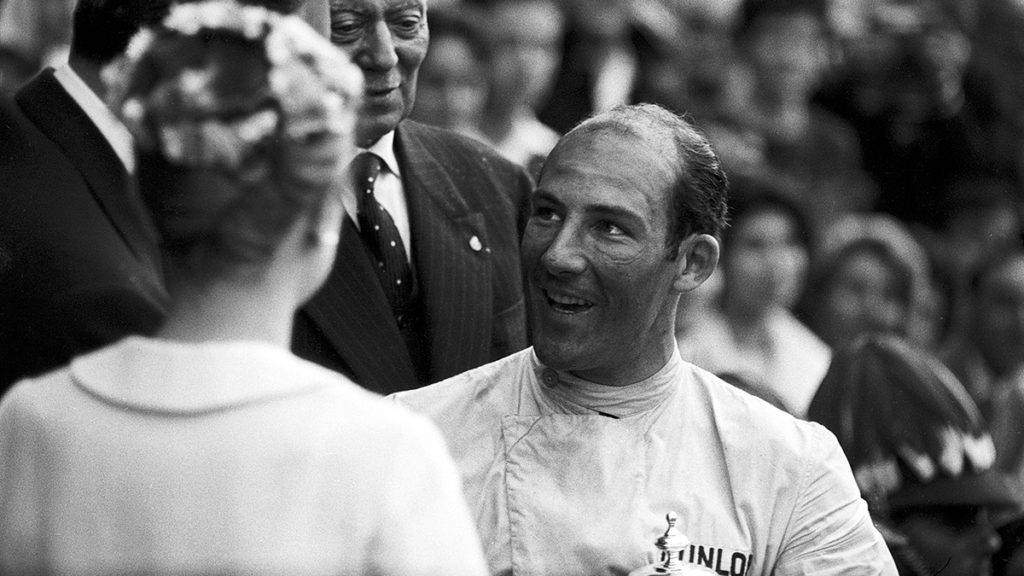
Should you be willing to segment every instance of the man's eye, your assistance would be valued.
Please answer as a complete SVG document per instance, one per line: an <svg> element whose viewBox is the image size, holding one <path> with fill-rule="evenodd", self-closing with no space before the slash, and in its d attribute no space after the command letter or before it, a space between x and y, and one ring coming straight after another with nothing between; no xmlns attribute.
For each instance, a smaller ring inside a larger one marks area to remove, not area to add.
<svg viewBox="0 0 1024 576"><path fill-rule="evenodd" d="M604 234L612 236L622 236L626 235L626 231L617 225L607 220L605 220L598 222L597 229Z"/></svg>
<svg viewBox="0 0 1024 576"><path fill-rule="evenodd" d="M541 206L542 207L536 207L533 211L532 217L542 221L551 222L560 220L560 217L553 209Z"/></svg>
<svg viewBox="0 0 1024 576"><path fill-rule="evenodd" d="M418 16L408 16L397 19L392 25L401 34L412 35L419 32L421 25L421 18Z"/></svg>
<svg viewBox="0 0 1024 576"><path fill-rule="evenodd" d="M349 41L355 39L361 30L361 23L355 19L344 19L333 22L331 26L332 40L339 41Z"/></svg>

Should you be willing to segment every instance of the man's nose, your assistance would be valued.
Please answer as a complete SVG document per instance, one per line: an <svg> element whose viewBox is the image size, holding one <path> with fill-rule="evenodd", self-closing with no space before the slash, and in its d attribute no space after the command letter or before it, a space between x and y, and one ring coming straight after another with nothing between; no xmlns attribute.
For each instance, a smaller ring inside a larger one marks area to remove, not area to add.
<svg viewBox="0 0 1024 576"><path fill-rule="evenodd" d="M584 252L582 240L577 230L564 225L555 235L542 256L542 261L547 271L554 275L563 275L578 274L586 268L586 258Z"/></svg>
<svg viewBox="0 0 1024 576"><path fill-rule="evenodd" d="M387 71L398 65L398 57L391 34L386 22L381 22L374 25L366 34L362 48L356 58L356 63L365 70L378 71Z"/></svg>

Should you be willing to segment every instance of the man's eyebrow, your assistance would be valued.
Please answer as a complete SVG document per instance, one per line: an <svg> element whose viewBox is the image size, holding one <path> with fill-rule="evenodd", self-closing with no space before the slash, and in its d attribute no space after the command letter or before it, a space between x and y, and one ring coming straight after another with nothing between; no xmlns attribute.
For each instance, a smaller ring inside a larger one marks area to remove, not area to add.
<svg viewBox="0 0 1024 576"><path fill-rule="evenodd" d="M643 216L638 214L634 211L618 205L600 204L596 204L587 207L587 211L595 214L602 215L613 216L634 221L641 222L645 220Z"/></svg>
<svg viewBox="0 0 1024 576"><path fill-rule="evenodd" d="M417 9L425 13L425 3L419 0L410 0L393 6L386 7L386 13L390 14L411 9Z"/></svg>

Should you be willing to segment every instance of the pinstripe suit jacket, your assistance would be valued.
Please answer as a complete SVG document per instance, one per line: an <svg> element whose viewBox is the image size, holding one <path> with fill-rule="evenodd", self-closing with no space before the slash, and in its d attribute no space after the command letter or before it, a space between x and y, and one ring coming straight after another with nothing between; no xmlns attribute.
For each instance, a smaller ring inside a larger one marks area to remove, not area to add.
<svg viewBox="0 0 1024 576"><path fill-rule="evenodd" d="M163 288L155 233L134 193L134 183L105 137L57 80L48 68L19 90L14 101L0 101L0 393L15 379L66 364L73 356L85 353L129 334L152 333L162 321L167 298Z"/></svg>
<svg viewBox="0 0 1024 576"><path fill-rule="evenodd" d="M396 150L408 205L413 248L412 261L419 285L429 351L429 381L437 381L518 351L527 345L525 308L519 253L519 229L533 184L525 171L478 142L441 129L405 120L396 131ZM346 216L335 266L324 286L297 314L293 342L295 353L346 374L365 387L383 394L415 388L428 382L417 381L413 363L355 225Z"/></svg>

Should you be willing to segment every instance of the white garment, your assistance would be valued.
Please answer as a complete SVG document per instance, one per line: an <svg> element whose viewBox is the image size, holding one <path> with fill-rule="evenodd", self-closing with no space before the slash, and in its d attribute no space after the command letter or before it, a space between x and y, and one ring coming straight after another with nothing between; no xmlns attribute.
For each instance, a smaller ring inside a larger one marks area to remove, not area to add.
<svg viewBox="0 0 1024 576"><path fill-rule="evenodd" d="M58 81L81 108L109 143L129 174L135 174L135 155L133 139L129 131L100 98L70 66L66 64L55 68L54 75Z"/></svg>
<svg viewBox="0 0 1024 576"><path fill-rule="evenodd" d="M654 542L666 530L665 513L678 513L678 528L692 541L684 560L708 566L724 575L896 574L888 549L871 522L847 462L834 436L818 424L799 421L675 356L661 371L645 381L623 387L600 386L543 367L529 349L434 385L395 395L398 402L431 416L439 424L460 467L469 506L474 513L493 575L620 575L656 560Z"/></svg>
<svg viewBox="0 0 1024 576"><path fill-rule="evenodd" d="M407 201L405 197L401 174L394 148L395 131L390 131L367 149L360 148L358 152L371 152L380 158L384 165L374 184L374 196L391 216L402 239L406 252L407 259L411 260L412 251L410 224ZM346 212L358 230L358 201L355 190L346 187L342 199Z"/></svg>
<svg viewBox="0 0 1024 576"><path fill-rule="evenodd" d="M484 560L460 490L458 475L437 431L427 420L391 405L340 376L271 345L251 342L186 344L133 337L73 361L70 367L16 385L0 406L0 574L273 574L277 575L364 574L485 574Z"/></svg>
<svg viewBox="0 0 1024 576"><path fill-rule="evenodd" d="M831 363L831 350L826 344L783 307L770 312L765 321L765 330L768 341L768 350L755 346L747 345L734 333L725 317L716 310L710 310L696 317L684 333L677 334L678 346L682 357L702 368L719 375L730 374L741 377L754 387L766 389L779 398L789 412L799 418L806 418L808 408Z"/></svg>

